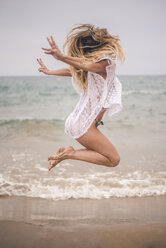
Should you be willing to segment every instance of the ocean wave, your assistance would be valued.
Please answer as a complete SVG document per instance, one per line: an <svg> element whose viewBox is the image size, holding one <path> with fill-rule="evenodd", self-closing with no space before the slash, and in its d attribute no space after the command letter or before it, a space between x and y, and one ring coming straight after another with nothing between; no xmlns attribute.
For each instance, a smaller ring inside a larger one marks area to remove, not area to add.
<svg viewBox="0 0 166 248"><path fill-rule="evenodd" d="M61 168L64 170L59 170L58 176L48 177L41 177L28 174L20 175L16 177L12 176L12 174L6 176L0 173L0 195L17 196L38 197L47 199L60 200L65 200L71 198L78 199L83 198L94 199L98 199L116 197L138 197L153 196L162 195L166 194L166 172L162 171L159 172L151 170L152 171L139 171L129 172L115 171L103 173L83 174L73 173L68 177L64 176L65 168ZM45 173L45 169L37 165L43 173Z"/></svg>
<svg viewBox="0 0 166 248"><path fill-rule="evenodd" d="M143 89L145 90L132 90L124 91L123 90L122 95L126 95L139 94L154 95L162 94L166 94L166 90L147 90Z"/></svg>
<svg viewBox="0 0 166 248"><path fill-rule="evenodd" d="M21 124L33 124L48 123L59 123L61 124L65 119L66 118L56 119L39 119L31 117L17 117L19 118L11 119L1 119L0 122L0 126L6 125Z"/></svg>

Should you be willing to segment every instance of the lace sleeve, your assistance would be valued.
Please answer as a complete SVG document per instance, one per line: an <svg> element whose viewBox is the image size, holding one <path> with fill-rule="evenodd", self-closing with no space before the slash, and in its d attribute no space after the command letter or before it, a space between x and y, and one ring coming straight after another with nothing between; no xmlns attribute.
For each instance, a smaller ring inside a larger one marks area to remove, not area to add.
<svg viewBox="0 0 166 248"><path fill-rule="evenodd" d="M95 62L98 62L102 60L108 59L108 63L111 64L112 63L112 59L110 55L105 55L95 60Z"/></svg>

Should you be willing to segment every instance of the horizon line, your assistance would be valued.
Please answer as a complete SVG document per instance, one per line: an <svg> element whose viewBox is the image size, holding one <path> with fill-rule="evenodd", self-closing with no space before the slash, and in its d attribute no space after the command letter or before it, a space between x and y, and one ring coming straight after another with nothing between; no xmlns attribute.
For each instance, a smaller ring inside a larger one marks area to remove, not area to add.
<svg viewBox="0 0 166 248"><path fill-rule="evenodd" d="M32 75L28 74L30 75L0 75L0 77L29 77L27 76L32 77L36 77L34 76L39 77L45 77L49 76L62 77L71 77L69 76L65 76L51 75ZM118 76L166 76L166 74L115 74Z"/></svg>

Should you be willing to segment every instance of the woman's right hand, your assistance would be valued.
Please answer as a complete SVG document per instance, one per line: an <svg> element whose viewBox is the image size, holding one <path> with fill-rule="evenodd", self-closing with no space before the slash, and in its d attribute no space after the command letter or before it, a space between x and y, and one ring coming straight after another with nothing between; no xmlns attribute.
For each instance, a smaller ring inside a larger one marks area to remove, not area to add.
<svg viewBox="0 0 166 248"><path fill-rule="evenodd" d="M37 70L40 72L43 72L45 74L49 74L49 71L45 64L43 62L41 58L39 59L37 59L37 61L41 67Z"/></svg>

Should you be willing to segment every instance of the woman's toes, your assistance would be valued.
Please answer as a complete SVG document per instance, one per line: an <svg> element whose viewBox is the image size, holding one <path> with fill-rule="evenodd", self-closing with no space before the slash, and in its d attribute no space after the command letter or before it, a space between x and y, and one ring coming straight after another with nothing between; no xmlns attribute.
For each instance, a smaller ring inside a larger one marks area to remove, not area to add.
<svg viewBox="0 0 166 248"><path fill-rule="evenodd" d="M72 146L67 146L69 147L65 148L61 146L60 148L59 146L59 148L55 155L50 156L48 157L48 161L53 160L59 160L59 159L63 160L64 155L70 153L70 152L75 150L74 149Z"/></svg>
<svg viewBox="0 0 166 248"><path fill-rule="evenodd" d="M49 164L50 162L50 164L48 168L49 171L58 164L61 160L50 160Z"/></svg>
<svg viewBox="0 0 166 248"><path fill-rule="evenodd" d="M48 156L48 161L51 160L51 155L49 158Z"/></svg>
<svg viewBox="0 0 166 248"><path fill-rule="evenodd" d="M69 151L74 151L74 148L71 146L69 146L64 150L68 152Z"/></svg>
<svg viewBox="0 0 166 248"><path fill-rule="evenodd" d="M52 155L54 156L50 156L48 157L48 161L51 160L55 160L56 159L56 155Z"/></svg>
<svg viewBox="0 0 166 248"><path fill-rule="evenodd" d="M50 164L48 168L49 171L57 164L53 162L56 162L54 160L50 160Z"/></svg>
<svg viewBox="0 0 166 248"><path fill-rule="evenodd" d="M66 149L62 146L60 146L57 151L56 154L48 157L48 161L51 160L55 160L56 159L56 155L57 155L65 150Z"/></svg>
<svg viewBox="0 0 166 248"><path fill-rule="evenodd" d="M60 147L59 148L57 152L58 153L63 152L65 149L66 148L62 146Z"/></svg>

